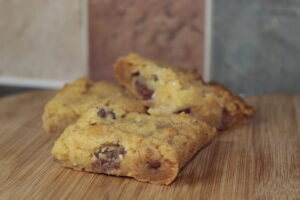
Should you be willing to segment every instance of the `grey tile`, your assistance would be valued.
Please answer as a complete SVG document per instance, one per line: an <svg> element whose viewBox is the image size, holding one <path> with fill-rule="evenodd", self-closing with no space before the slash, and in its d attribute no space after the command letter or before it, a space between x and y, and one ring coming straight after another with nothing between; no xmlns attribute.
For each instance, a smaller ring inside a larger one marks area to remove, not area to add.
<svg viewBox="0 0 300 200"><path fill-rule="evenodd" d="M214 7L212 59L211 78L228 86L236 92L250 94L273 93L300 93L300 88L300 1L294 0L254 0L250 1L240 0L229 0L225 1L219 0L214 0Z"/></svg>

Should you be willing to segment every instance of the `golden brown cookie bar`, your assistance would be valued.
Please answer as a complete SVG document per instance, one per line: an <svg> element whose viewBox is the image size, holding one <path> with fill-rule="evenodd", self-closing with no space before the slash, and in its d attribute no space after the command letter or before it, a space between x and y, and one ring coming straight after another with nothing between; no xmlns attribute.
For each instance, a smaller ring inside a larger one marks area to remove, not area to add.
<svg viewBox="0 0 300 200"><path fill-rule="evenodd" d="M198 121L184 113L176 115L160 116L153 116L145 114L129 113L121 108L101 105L90 109L74 124L68 127L55 143L51 153L62 162L63 166L79 170L98 173L102 173L111 175L132 177L140 181L161 184L170 184L176 177L179 171L192 157L197 151L211 141L215 133L215 129L204 122Z"/></svg>
<svg viewBox="0 0 300 200"><path fill-rule="evenodd" d="M219 129L226 129L243 122L254 114L254 110L239 97L220 85L204 83L200 77L195 73L170 66L169 65L153 61L135 54L129 54L129 55L118 59L114 67L115 71L115 75L119 82L127 88L137 97L143 101L144 105L149 107L148 111L151 115L174 114L184 112L189 114L197 118L205 121Z"/></svg>
<svg viewBox="0 0 300 200"><path fill-rule="evenodd" d="M65 85L46 105L44 111L43 118L43 127L47 132L54 133L62 133L65 128L69 125L76 122L77 119L89 108L101 102L105 102L107 104L117 104L121 106L128 111L140 112L144 112L145 110L144 106L140 102L130 95L124 89L119 86L106 82L100 82L94 83L84 78L80 78L72 83Z"/></svg>

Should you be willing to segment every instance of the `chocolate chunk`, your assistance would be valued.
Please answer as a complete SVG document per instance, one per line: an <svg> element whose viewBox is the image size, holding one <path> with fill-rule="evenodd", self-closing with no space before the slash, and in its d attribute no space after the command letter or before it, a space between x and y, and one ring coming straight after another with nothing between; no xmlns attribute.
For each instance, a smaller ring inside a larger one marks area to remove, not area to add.
<svg viewBox="0 0 300 200"><path fill-rule="evenodd" d="M155 82L158 81L158 76L154 74L153 73L152 78Z"/></svg>
<svg viewBox="0 0 300 200"><path fill-rule="evenodd" d="M105 171L116 170L120 168L120 162L122 161L123 157L126 153L124 147L118 144L104 144L98 149L94 152L94 154L97 159L93 164L92 162L92 168L97 169L103 170Z"/></svg>
<svg viewBox="0 0 300 200"><path fill-rule="evenodd" d="M130 75L133 77L139 76L140 75L139 71L135 72L134 72Z"/></svg>
<svg viewBox="0 0 300 200"><path fill-rule="evenodd" d="M116 119L116 116L114 112L111 111L109 112L112 117L112 119Z"/></svg>
<svg viewBox="0 0 300 200"><path fill-rule="evenodd" d="M97 111L97 115L101 118L105 118L107 113L106 112L103 108L100 108L98 112Z"/></svg>
<svg viewBox="0 0 300 200"><path fill-rule="evenodd" d="M138 93L142 95L143 99L143 100L147 100L151 99L152 95L153 95L154 91L146 87L145 85L138 81L135 82L135 87Z"/></svg>
<svg viewBox="0 0 300 200"><path fill-rule="evenodd" d="M148 161L148 167L151 169L157 169L161 167L161 165L160 161L156 160L150 160L152 161Z"/></svg>
<svg viewBox="0 0 300 200"><path fill-rule="evenodd" d="M92 164L92 168L94 169L98 169L106 171L116 170L120 168L120 163L109 162L105 160L101 159L98 160L93 163Z"/></svg>
<svg viewBox="0 0 300 200"><path fill-rule="evenodd" d="M221 131L226 130L226 129L228 125L232 119L230 113L227 109L223 109L222 118L221 124L219 128L218 126L218 130Z"/></svg>
<svg viewBox="0 0 300 200"><path fill-rule="evenodd" d="M186 109L179 110L175 112L174 113L174 114L178 114L183 112L187 114L190 114L191 113L191 109L190 108L186 108Z"/></svg>
<svg viewBox="0 0 300 200"><path fill-rule="evenodd" d="M106 112L108 111L106 111L102 108L100 108L97 113L98 117L102 118L106 118L108 114L109 115L113 118L111 119L116 119L116 116L114 112L110 111Z"/></svg>

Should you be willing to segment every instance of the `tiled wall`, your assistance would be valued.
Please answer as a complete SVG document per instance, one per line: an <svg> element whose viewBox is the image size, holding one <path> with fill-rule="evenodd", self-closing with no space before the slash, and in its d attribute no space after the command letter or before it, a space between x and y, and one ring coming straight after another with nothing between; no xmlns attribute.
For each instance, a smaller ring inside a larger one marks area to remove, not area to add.
<svg viewBox="0 0 300 200"><path fill-rule="evenodd" d="M14 78L37 79L42 80L46 79L63 81L86 75L87 71L86 46L87 41L86 32L86 25L83 17L85 10L84 5L85 1L79 0L74 0L70 1L64 0L53 0L49 1L31 0L0 0L0 81L4 78Z"/></svg>
<svg viewBox="0 0 300 200"><path fill-rule="evenodd" d="M272 93L300 93L300 0L254 0L248 1L242 0L214 0L213 3L213 25L211 78L220 82L228 86L237 92L249 94Z"/></svg>
<svg viewBox="0 0 300 200"><path fill-rule="evenodd" d="M115 58L132 51L157 59L183 66L203 70L204 12L204 0L150 0L146 1L132 0L54 0L50 1L30 0L0 0L0 85L3 78L12 77L17 78L66 81L82 76L89 75L94 79L112 80L112 66ZM300 0L254 0L250 1L240 0L212 0L213 4L211 48L211 65L203 71L209 71L210 79L223 83L235 91L248 94L300 92ZM89 7L89 26L85 18ZM86 33L89 29L89 41Z"/></svg>
<svg viewBox="0 0 300 200"><path fill-rule="evenodd" d="M90 74L93 79L112 79L112 67L113 63L117 57L132 52L136 52L149 57L182 66L199 69L201 72L203 60L203 44L204 0L150 0L146 1L136 0L89 0L90 46Z"/></svg>

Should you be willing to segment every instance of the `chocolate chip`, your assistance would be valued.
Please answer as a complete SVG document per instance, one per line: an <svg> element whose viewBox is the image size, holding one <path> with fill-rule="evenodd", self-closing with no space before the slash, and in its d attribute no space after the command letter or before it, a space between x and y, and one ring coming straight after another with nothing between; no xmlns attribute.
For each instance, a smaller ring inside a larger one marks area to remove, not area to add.
<svg viewBox="0 0 300 200"><path fill-rule="evenodd" d="M156 160L150 160L152 161L148 161L148 163L147 163L149 168L152 169L157 169L161 167L161 165L160 161Z"/></svg>
<svg viewBox="0 0 300 200"><path fill-rule="evenodd" d="M100 108L98 112L97 111L97 115L101 118L105 118L107 113L106 112L103 108Z"/></svg>
<svg viewBox="0 0 300 200"><path fill-rule="evenodd" d="M145 112L147 115L151 115L150 114L148 111L150 107L146 106L144 106L145 110Z"/></svg>
<svg viewBox="0 0 300 200"><path fill-rule="evenodd" d="M154 91L146 87L145 85L138 81L135 82L135 87L138 93L142 95L143 99L143 100L147 100L151 99L152 95L153 95Z"/></svg>
<svg viewBox="0 0 300 200"><path fill-rule="evenodd" d="M139 76L140 75L139 71L135 72L134 72L130 75L133 77Z"/></svg>
<svg viewBox="0 0 300 200"><path fill-rule="evenodd" d="M120 168L120 163L115 163L109 162L105 160L101 159L98 160L93 163L92 164L92 168L95 169L99 169L105 171L107 171L116 170Z"/></svg>
<svg viewBox="0 0 300 200"><path fill-rule="evenodd" d="M154 81L158 81L158 79L157 75L153 74L152 77L152 78Z"/></svg>
<svg viewBox="0 0 300 200"><path fill-rule="evenodd" d="M115 170L120 168L120 162L122 161L123 157L126 153L124 147L118 144L104 144L98 149L94 152L94 154L97 160L93 163L92 164L92 168L106 171Z"/></svg>
<svg viewBox="0 0 300 200"><path fill-rule="evenodd" d="M191 109L190 108L186 108L186 109L179 110L175 112L174 113L174 114L178 114L183 112L187 114L190 114L191 113Z"/></svg>

